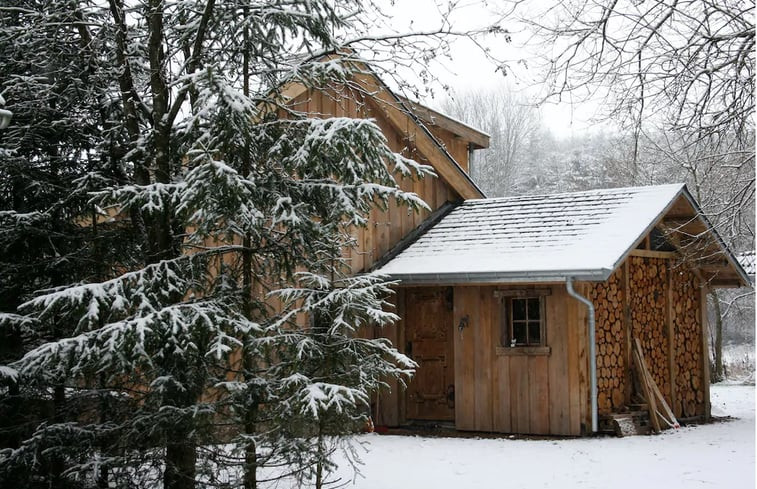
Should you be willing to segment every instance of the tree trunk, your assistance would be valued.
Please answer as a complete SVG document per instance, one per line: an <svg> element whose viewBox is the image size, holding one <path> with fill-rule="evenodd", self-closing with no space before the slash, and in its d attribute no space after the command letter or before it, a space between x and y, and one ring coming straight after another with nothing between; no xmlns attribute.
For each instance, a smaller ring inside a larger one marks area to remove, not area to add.
<svg viewBox="0 0 757 489"><path fill-rule="evenodd" d="M323 489L324 484L323 475L323 462L326 457L326 452L324 444L324 424L322 418L319 422L318 431L317 459L316 468L316 472L315 489Z"/></svg>
<svg viewBox="0 0 757 489"><path fill-rule="evenodd" d="M246 442L245 453L244 480L244 489L257 489L257 469L258 463L256 442L247 440ZM245 424L245 434L249 436L253 436L256 430L255 419L257 415L257 409L250 409L246 417Z"/></svg>
<svg viewBox="0 0 757 489"><path fill-rule="evenodd" d="M252 273L252 254L250 250L252 243L250 233L245 233L243 240L242 264L243 296L243 313L247 319L252 319L252 309L251 305L253 280ZM245 448L244 489L257 489L257 472L258 464L256 443L247 439ZM250 42L249 29L246 23L243 35L243 94L249 97L250 87ZM256 431L257 406L248 406L244 426L245 434L249 437L253 437ZM250 147L249 134L245 134L244 152L242 156L242 176L247 177L251 170ZM254 363L251 359L249 354L244 355L244 366L247 373L254 368ZM242 11L245 19L249 16L249 8L246 4Z"/></svg>
<svg viewBox="0 0 757 489"><path fill-rule="evenodd" d="M58 454L54 454L50 463L50 479L51 487L55 488L64 487L64 482L63 473L65 469L65 463L62 457ZM66 398L64 384L54 386L53 402L54 410L53 419L55 423L60 423L64 422L65 418L64 414Z"/></svg>
<svg viewBox="0 0 757 489"><path fill-rule="evenodd" d="M195 486L196 454L195 446L190 442L185 440L178 440L180 441L168 443L166 449L166 466L164 474L164 489L194 489Z"/></svg>
<svg viewBox="0 0 757 489"><path fill-rule="evenodd" d="M718 382L724 380L724 369L722 352L723 332L723 320L719 297L715 290L711 290L709 293L714 306L714 322L711 326L714 330L713 359L714 365L714 369L712 373L712 378L713 382Z"/></svg>

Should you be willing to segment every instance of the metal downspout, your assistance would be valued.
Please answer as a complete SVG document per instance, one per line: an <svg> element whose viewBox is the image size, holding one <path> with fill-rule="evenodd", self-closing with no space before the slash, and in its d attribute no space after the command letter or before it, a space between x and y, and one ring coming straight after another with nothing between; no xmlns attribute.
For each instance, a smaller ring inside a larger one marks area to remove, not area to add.
<svg viewBox="0 0 757 489"><path fill-rule="evenodd" d="M592 433L598 432L598 414L597 391L596 345L595 330L595 310L592 302L579 294L573 289L572 277L566 277L566 287L568 294L581 302L587 306L589 315L588 319L589 335L590 376L592 429Z"/></svg>

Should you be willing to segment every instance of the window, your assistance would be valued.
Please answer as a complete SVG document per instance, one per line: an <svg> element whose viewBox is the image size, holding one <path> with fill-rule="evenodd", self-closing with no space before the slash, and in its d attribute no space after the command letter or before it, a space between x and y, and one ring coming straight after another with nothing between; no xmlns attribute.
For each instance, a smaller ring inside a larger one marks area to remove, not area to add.
<svg viewBox="0 0 757 489"><path fill-rule="evenodd" d="M546 302L551 294L551 288L508 288L496 290L493 295L500 300L500 345L496 347L496 355L550 355L551 349L547 346L546 329Z"/></svg>
<svg viewBox="0 0 757 489"><path fill-rule="evenodd" d="M526 297L503 297L501 343L502 347L524 347L541 346L545 345L544 324L544 296L528 296Z"/></svg>
<svg viewBox="0 0 757 489"><path fill-rule="evenodd" d="M538 346L542 344L542 324L541 301L540 297L531 297L527 298L510 298L508 301L510 306L505 309L508 316L508 337L509 341L506 346Z"/></svg>

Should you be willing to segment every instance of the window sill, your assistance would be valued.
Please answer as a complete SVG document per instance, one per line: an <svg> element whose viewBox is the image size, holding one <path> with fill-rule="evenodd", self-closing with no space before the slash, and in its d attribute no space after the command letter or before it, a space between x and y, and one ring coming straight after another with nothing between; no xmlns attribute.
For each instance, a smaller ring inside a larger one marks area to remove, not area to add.
<svg viewBox="0 0 757 489"><path fill-rule="evenodd" d="M521 346L511 347L504 347L498 346L495 353L499 356L548 356L551 352L551 348L548 346L539 346L525 347Z"/></svg>

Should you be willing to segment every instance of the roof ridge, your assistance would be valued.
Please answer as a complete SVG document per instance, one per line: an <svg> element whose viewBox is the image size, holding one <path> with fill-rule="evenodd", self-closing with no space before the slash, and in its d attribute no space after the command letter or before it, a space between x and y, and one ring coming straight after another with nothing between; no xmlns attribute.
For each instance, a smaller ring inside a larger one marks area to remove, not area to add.
<svg viewBox="0 0 757 489"><path fill-rule="evenodd" d="M477 199L468 199L464 201L463 205L470 203L472 204L485 203L508 202L524 201L540 199L548 199L566 197L572 197L584 195L588 196L593 195L610 195L622 193L638 193L639 191L678 187L682 188L686 185L683 183L674 183L672 184L666 184L602 188L569 192L563 192L548 194L526 194L500 197L496 197Z"/></svg>

